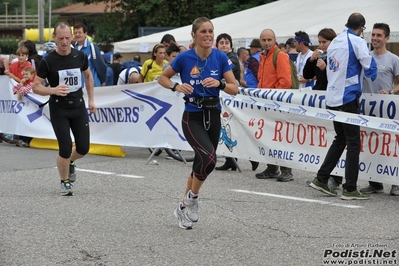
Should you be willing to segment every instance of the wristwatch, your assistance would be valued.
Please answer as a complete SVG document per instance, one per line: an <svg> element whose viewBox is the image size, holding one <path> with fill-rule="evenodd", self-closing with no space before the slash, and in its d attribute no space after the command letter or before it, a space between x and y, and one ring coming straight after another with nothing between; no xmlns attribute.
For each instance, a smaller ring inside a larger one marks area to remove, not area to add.
<svg viewBox="0 0 399 266"><path fill-rule="evenodd" d="M175 92L176 91L176 87L180 84L176 82L173 82L170 86L169 88L173 91L171 92Z"/></svg>
<svg viewBox="0 0 399 266"><path fill-rule="evenodd" d="M220 83L218 87L220 90L224 90L226 86L226 81L223 79L222 79L218 81L220 82Z"/></svg>

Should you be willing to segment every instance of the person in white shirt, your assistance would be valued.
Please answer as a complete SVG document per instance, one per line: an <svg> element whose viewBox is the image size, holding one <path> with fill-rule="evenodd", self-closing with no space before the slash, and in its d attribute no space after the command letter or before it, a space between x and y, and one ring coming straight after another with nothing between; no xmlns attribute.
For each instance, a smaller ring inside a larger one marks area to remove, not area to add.
<svg viewBox="0 0 399 266"><path fill-rule="evenodd" d="M394 94L399 94L399 57L387 50L386 45L390 38L390 26L384 23L376 23L373 27L371 39L371 43L373 47L373 51L371 53L377 64L378 68L378 73L377 78L373 81L369 78L364 77L363 84L363 92L369 93ZM366 194L385 192L382 183L370 181L368 186L359 191ZM395 196L399 196L399 187L396 185L392 185L390 192L391 195ZM395 79L398 84L395 87Z"/></svg>
<svg viewBox="0 0 399 266"><path fill-rule="evenodd" d="M133 67L129 68L127 68L121 71L118 78L117 85L123 85L127 84L138 83L139 81L140 73L141 69L138 67L139 68ZM129 73L126 73L127 72Z"/></svg>
<svg viewBox="0 0 399 266"><path fill-rule="evenodd" d="M312 87L314 86L314 80L312 79L304 79L303 74L303 70L307 60L309 58L312 56L313 52L308 46L312 44L310 40L309 36L306 32L300 31L294 33L295 34L294 43L296 51L299 52L296 59L295 63L300 84L299 88Z"/></svg>

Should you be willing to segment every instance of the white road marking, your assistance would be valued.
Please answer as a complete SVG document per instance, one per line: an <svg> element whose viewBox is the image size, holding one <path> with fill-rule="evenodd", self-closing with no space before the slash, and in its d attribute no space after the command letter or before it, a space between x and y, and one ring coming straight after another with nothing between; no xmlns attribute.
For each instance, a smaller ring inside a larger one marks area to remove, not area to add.
<svg viewBox="0 0 399 266"><path fill-rule="evenodd" d="M142 176L133 175L123 174L119 174L111 172L99 171L95 170L91 170L76 168L76 171L79 171L93 173L107 175L112 175L124 177L133 178L145 178Z"/></svg>
<svg viewBox="0 0 399 266"><path fill-rule="evenodd" d="M278 198L282 198L292 200L303 201L308 202L321 204L326 205L343 207L350 208L363 208L363 206L351 205L345 204L335 203L319 200L309 199L296 197L280 195L276 194L266 193L251 191L245 190L241 190L231 189L231 191L235 191L235 192L251 194L266 196Z"/></svg>

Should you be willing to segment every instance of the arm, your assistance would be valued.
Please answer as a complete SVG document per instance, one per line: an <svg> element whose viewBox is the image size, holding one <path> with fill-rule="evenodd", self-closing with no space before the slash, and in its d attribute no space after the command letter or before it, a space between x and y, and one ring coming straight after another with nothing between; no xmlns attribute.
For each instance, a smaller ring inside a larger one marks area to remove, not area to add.
<svg viewBox="0 0 399 266"><path fill-rule="evenodd" d="M7 71L6 69L5 74L9 76L9 78L13 79L18 83L20 83L21 79L20 79L13 74L8 70Z"/></svg>
<svg viewBox="0 0 399 266"><path fill-rule="evenodd" d="M255 77L258 77L259 63L255 58L251 58L249 64L248 63L248 68L251 70Z"/></svg>
<svg viewBox="0 0 399 266"><path fill-rule="evenodd" d="M170 65L162 72L158 79L158 83L162 86L167 89L170 89L170 86L174 83L171 81L171 77L173 77L176 73L172 68ZM181 92L185 94L190 94L192 93L194 89L193 88L190 84L184 83L176 86L175 89L176 91Z"/></svg>
<svg viewBox="0 0 399 266"><path fill-rule="evenodd" d="M303 72L303 77L306 79L312 79L315 75L315 69L317 61L317 57L316 59L312 61L312 57L308 58L304 67Z"/></svg>
<svg viewBox="0 0 399 266"><path fill-rule="evenodd" d="M372 56L370 54L367 45L364 41L365 40L361 39L357 41L360 42L354 48L355 53L357 58L364 69L364 75L369 78L373 81L377 78L378 70L376 62Z"/></svg>
<svg viewBox="0 0 399 266"><path fill-rule="evenodd" d="M14 94L17 93L21 95L25 95L29 93L32 89L33 85L33 83L29 83L25 85L17 84L14 88L18 87L16 92L14 92Z"/></svg>
<svg viewBox="0 0 399 266"><path fill-rule="evenodd" d="M32 88L33 92L39 95L45 96L49 95L66 96L69 92L69 88L67 85L63 84L61 84L56 87L47 87L43 86L44 79L36 75Z"/></svg>
<svg viewBox="0 0 399 266"><path fill-rule="evenodd" d="M395 94L399 94L399 76L396 76L396 83L395 81L396 86L394 86L393 90L392 88L392 93Z"/></svg>
<svg viewBox="0 0 399 266"><path fill-rule="evenodd" d="M381 90L380 93L383 94L391 94L389 93L395 94L399 94L399 74L397 77L396 75L395 82L396 85L390 90Z"/></svg>
<svg viewBox="0 0 399 266"><path fill-rule="evenodd" d="M231 95L237 95L238 91L238 87L236 81L236 80L232 71L232 70L229 71L224 73L223 76L225 78L226 82L226 86L224 90L223 91ZM220 85L218 84L216 87L217 87Z"/></svg>
<svg viewBox="0 0 399 266"><path fill-rule="evenodd" d="M101 52L97 45L96 45L92 43L92 44L94 48L94 52L96 56L96 59L94 60L92 60L97 73L99 79L103 87L104 86L105 86L107 70L107 67L101 54ZM92 58L93 59L93 55Z"/></svg>
<svg viewBox="0 0 399 266"><path fill-rule="evenodd" d="M240 83L243 87L247 87L246 81L245 81L244 77L245 67L241 65L240 66Z"/></svg>
<svg viewBox="0 0 399 266"><path fill-rule="evenodd" d="M91 113L95 113L96 111L96 106L94 103L94 82L90 68L88 67L87 69L83 71L83 74L85 79L86 89L88 96L88 103L89 109Z"/></svg>

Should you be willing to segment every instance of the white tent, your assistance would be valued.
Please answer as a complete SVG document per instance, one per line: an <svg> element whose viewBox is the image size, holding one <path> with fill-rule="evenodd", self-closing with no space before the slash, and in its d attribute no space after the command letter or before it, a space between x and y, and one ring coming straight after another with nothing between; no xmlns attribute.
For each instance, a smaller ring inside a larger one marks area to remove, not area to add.
<svg viewBox="0 0 399 266"><path fill-rule="evenodd" d="M307 32L317 46L317 35L320 30L325 27L334 29L338 34L343 30L349 16L355 12L360 12L366 19L366 28L364 35L366 40L370 41L371 32L373 24L377 22L383 22L389 24L391 29L391 37L390 42L399 43L399 16L397 13L399 9L399 0L336 0L332 1L328 0L280 0L278 1L217 18L211 20L215 29L215 39L218 34L227 33L233 37L233 47L247 47L248 43L254 38L259 38L260 33L263 29L268 28L273 29L276 34L278 42L284 42L289 38L294 36L294 32L301 30ZM133 53L151 51L153 46L160 42L164 34L168 33L173 35L178 43L187 47L192 42L191 37L191 25L142 37L114 43L114 51L124 53Z"/></svg>

